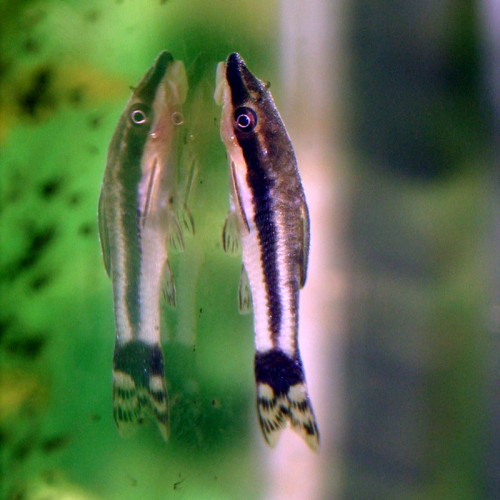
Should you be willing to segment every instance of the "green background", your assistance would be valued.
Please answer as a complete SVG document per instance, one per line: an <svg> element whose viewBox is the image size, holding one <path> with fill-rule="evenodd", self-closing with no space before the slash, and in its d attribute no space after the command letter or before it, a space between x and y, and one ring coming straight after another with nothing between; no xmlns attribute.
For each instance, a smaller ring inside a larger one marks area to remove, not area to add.
<svg viewBox="0 0 500 500"><path fill-rule="evenodd" d="M288 46L279 39L288 2L216 0L4 1L0 3L0 496L7 499L264 498L269 490L269 465L276 453L266 449L259 434L254 405L252 318L237 313L237 290L241 260L223 254L220 235L228 205L227 161L219 135L220 110L213 101L215 66L231 52L238 50L258 77L272 82L271 89L286 121L299 109L307 127L316 119L308 112L308 95L295 107L284 95L287 84L279 68ZM313 50L304 66L338 70L338 85L325 107L336 127L317 136L326 150L341 152L331 166L345 182L340 223L342 255L330 254L320 270L340 269L346 284L341 300L326 306L342 309L343 325L330 325L326 338L343 329L342 351L331 358L342 362L323 365L326 404L335 381L341 380L342 433L327 440L319 455L323 481L320 498L404 498L469 499L496 498L500 474L498 375L499 330L498 297L498 212L499 200L488 62L478 3L466 1L428 3L417 9L412 2L353 0L335 11L337 19L324 17L321 29L341 28L338 61L320 60ZM111 285L104 271L97 234L97 204L109 140L131 90L163 48L185 62L191 87L185 112L198 167L190 204L197 232L186 239L186 252L171 254L178 295L178 309L165 311L163 338L171 403L171 439L166 445L153 425L146 426L130 439L122 441L112 420L111 367L114 337ZM333 422L319 413L320 430L326 437ZM292 139L308 134L295 125ZM298 47L305 42L298 32L292 40ZM327 225L340 218L326 212ZM312 243L319 222L312 220Z"/></svg>

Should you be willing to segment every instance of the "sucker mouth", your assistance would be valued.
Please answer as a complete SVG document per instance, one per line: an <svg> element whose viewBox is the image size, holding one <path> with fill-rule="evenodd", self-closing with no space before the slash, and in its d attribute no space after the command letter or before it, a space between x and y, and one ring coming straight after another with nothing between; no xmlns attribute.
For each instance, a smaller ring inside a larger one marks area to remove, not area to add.
<svg viewBox="0 0 500 500"><path fill-rule="evenodd" d="M226 78L231 91L231 97L232 103L235 108L241 106L246 102L247 102L250 96L247 85L247 77L251 75L239 53L233 53L228 56L226 66Z"/></svg>
<svg viewBox="0 0 500 500"><path fill-rule="evenodd" d="M238 66L245 67L245 63L242 57L236 52L230 54L227 58L227 65L230 66Z"/></svg>
<svg viewBox="0 0 500 500"><path fill-rule="evenodd" d="M159 84L166 74L168 68L174 61L173 57L168 51L164 51L159 54L151 68L135 89L134 93L137 97L145 102L149 103L153 101L155 96L156 90Z"/></svg>

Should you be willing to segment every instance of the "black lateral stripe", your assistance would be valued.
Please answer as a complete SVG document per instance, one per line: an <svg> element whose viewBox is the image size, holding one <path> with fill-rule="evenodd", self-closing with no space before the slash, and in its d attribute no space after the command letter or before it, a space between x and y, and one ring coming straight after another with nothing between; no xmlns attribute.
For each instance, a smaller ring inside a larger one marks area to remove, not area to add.
<svg viewBox="0 0 500 500"><path fill-rule="evenodd" d="M140 294L141 264L141 233L140 218L138 214L138 187L142 175L141 164L142 153L148 137L148 130L137 129L127 124L127 129L123 141L128 145L124 149L126 156L120 159L122 166L119 171L118 179L122 187L120 208L122 215L122 226L126 249L125 260L126 289L125 293L126 307L129 321L134 332L138 325L140 317Z"/></svg>
<svg viewBox="0 0 500 500"><path fill-rule="evenodd" d="M273 342L276 343L279 335L282 317L282 307L279 286L279 280L277 256L277 227L273 216L271 192L274 182L262 167L259 156L259 142L256 136L245 138L239 137L238 141L242 149L247 166L247 181L252 191L255 216L255 221L257 228L261 251L261 263L263 267L265 283L267 293L270 328Z"/></svg>

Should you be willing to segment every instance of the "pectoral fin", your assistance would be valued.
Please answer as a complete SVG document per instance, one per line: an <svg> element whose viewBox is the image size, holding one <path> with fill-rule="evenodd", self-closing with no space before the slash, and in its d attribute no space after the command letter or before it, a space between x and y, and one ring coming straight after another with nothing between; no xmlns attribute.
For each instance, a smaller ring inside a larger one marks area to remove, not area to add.
<svg viewBox="0 0 500 500"><path fill-rule="evenodd" d="M194 235L195 231L194 224L194 220L186 204L179 209L177 214L177 218L181 227L181 230L186 230L189 234Z"/></svg>
<svg viewBox="0 0 500 500"><path fill-rule="evenodd" d="M173 250L180 251L180 252L184 251L185 246L184 245L184 240L181 226L178 219L176 215L172 213L170 219L170 231L169 244Z"/></svg>
<svg viewBox="0 0 500 500"><path fill-rule="evenodd" d="M299 263L299 284L301 289L305 284L307 276L307 272L309 252L309 240L310 236L309 221L309 216L307 206L303 200L300 207L300 219L299 242L300 246Z"/></svg>
<svg viewBox="0 0 500 500"><path fill-rule="evenodd" d="M104 264L106 272L110 277L111 267L109 239L108 231L104 213L104 203L102 190L99 198L98 209L98 221L99 235Z"/></svg>
<svg viewBox="0 0 500 500"><path fill-rule="evenodd" d="M163 271L162 284L163 295L166 303L172 307L176 307L176 293L174 279L172 271L169 264L169 260L166 260Z"/></svg>
<svg viewBox="0 0 500 500"><path fill-rule="evenodd" d="M244 266L242 266L240 277L238 293L238 302L239 310L240 314L247 314L251 312L252 308L252 295L248 277L246 270Z"/></svg>
<svg viewBox="0 0 500 500"><path fill-rule="evenodd" d="M240 235L236 213L232 210L229 210L224 225L222 236L223 251L231 255L236 255L240 252L241 242Z"/></svg>
<svg viewBox="0 0 500 500"><path fill-rule="evenodd" d="M193 217L188 207L188 202L196 171L195 161L191 162L187 171L187 178L179 184L185 185L184 192L183 201L179 201L175 203L175 207L169 215L171 220L170 221L171 232L169 242L173 249L180 251L184 251L184 239L183 234L185 230L189 234L194 235L195 232L194 221Z"/></svg>

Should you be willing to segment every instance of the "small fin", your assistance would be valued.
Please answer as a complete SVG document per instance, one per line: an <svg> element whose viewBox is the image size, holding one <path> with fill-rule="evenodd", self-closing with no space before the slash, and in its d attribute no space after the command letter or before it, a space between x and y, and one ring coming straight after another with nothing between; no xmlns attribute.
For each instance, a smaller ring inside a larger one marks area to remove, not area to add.
<svg viewBox="0 0 500 500"><path fill-rule="evenodd" d="M141 226L144 227L146 221L150 218L151 208L152 203L154 195L158 190L158 185L160 181L160 169L158 165L158 161L156 158L155 160L149 177L146 195L144 201L139 210Z"/></svg>
<svg viewBox="0 0 500 500"><path fill-rule="evenodd" d="M264 438L270 447L275 447L283 430L289 421L293 430L299 434L313 451L317 451L319 444L319 433L311 403L308 397L304 374L300 358L292 359L279 349L273 349L264 353L257 353L255 359L255 374L257 386L257 407L260 425Z"/></svg>
<svg viewBox="0 0 500 500"><path fill-rule="evenodd" d="M185 246L184 245L184 240L182 230L179 221L176 216L172 214L171 221L171 228L169 240L169 244L173 250L181 252L184 251Z"/></svg>
<svg viewBox="0 0 500 500"><path fill-rule="evenodd" d="M305 383L300 383L290 386L287 396L289 403L289 416L292 428L296 433L300 435L313 451L317 451L319 444L319 432L311 404L307 392L307 388Z"/></svg>
<svg viewBox="0 0 500 500"><path fill-rule="evenodd" d="M137 426L143 423L146 415L156 421L158 428L164 439L168 440L169 429L168 412L168 402L164 376L164 367L163 354L159 344L149 344L135 340L121 345L115 345L113 372L113 413L115 422L122 437L126 437L134 433Z"/></svg>
<svg viewBox="0 0 500 500"><path fill-rule="evenodd" d="M102 255L106 272L110 277L111 268L110 249L109 242L109 238L106 220L105 218L104 207L103 191L101 189L98 205L98 220L99 236L101 247Z"/></svg>
<svg viewBox="0 0 500 500"><path fill-rule="evenodd" d="M138 424L142 423L142 414L139 405L135 383L132 377L125 372L113 370L113 414L115 422L122 437L128 437L134 433Z"/></svg>
<svg viewBox="0 0 500 500"><path fill-rule="evenodd" d="M179 209L177 213L177 217L181 230L186 230L189 234L194 235L195 231L194 224L194 220L187 206L185 205Z"/></svg>
<svg viewBox="0 0 500 500"><path fill-rule="evenodd" d="M183 158L179 163L178 178L177 188L179 196L175 203L175 215L177 218L178 224L182 232L187 231L188 234L195 235L195 226L193 217L188 207L189 198L197 171L196 161L193 159L184 160L184 150L183 152ZM187 166L183 167L187 162ZM185 154L191 156L191 155L187 153Z"/></svg>
<svg viewBox="0 0 500 500"><path fill-rule="evenodd" d="M286 408L287 404L285 397L277 397L273 389L270 385L262 383L257 383L257 406L260 426L265 440L271 448L275 448L278 443L281 436L281 431L286 428L287 424Z"/></svg>
<svg viewBox="0 0 500 500"><path fill-rule="evenodd" d="M310 238L309 217L307 206L303 200L300 207L300 229L299 236L300 240L299 271L299 285L301 289L306 283L308 263Z"/></svg>
<svg viewBox="0 0 500 500"><path fill-rule="evenodd" d="M191 161L186 169L181 170L182 174L186 174L184 180L179 181L178 189L184 192L183 201L180 199L174 201L168 216L169 217L170 233L169 243L174 250L180 251L184 251L185 246L184 237L184 230L189 234L194 235L195 231L194 219L188 207L188 203L189 197L196 171L195 162Z"/></svg>
<svg viewBox="0 0 500 500"><path fill-rule="evenodd" d="M169 306L174 308L176 305L176 295L175 284L173 275L168 259L167 259L164 264L162 280L162 286L163 294L165 301Z"/></svg>
<svg viewBox="0 0 500 500"><path fill-rule="evenodd" d="M240 252L241 242L236 212L230 210L227 215L224 225L222 236L223 251L231 255L236 255Z"/></svg>
<svg viewBox="0 0 500 500"><path fill-rule="evenodd" d="M249 282L248 276L246 270L244 266L242 266L240 277L238 292L238 305L240 314L247 314L251 312L252 308L252 295Z"/></svg>

